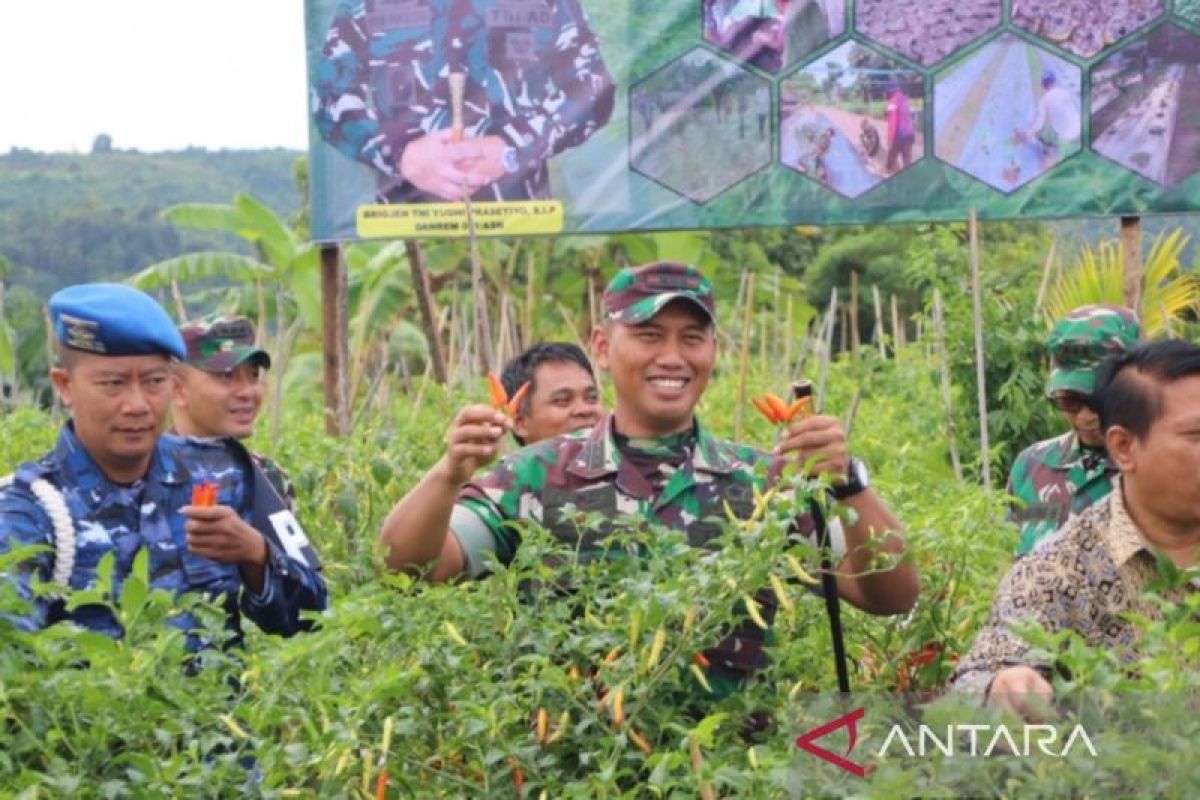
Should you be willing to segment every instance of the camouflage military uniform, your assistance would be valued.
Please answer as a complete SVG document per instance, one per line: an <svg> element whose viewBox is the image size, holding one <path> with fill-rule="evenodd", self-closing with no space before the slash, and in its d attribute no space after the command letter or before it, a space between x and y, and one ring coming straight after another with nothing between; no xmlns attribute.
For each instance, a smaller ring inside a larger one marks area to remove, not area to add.
<svg viewBox="0 0 1200 800"><path fill-rule="evenodd" d="M1015 461L1009 477L1007 491L1018 501L1008 516L1020 529L1017 552L1020 556L1029 552L1037 541L1063 525L1070 515L1078 514L1110 493L1113 479L1118 471L1103 449L1083 446L1072 431L1061 436L1036 443L1022 452Z"/></svg>
<svg viewBox="0 0 1200 800"><path fill-rule="evenodd" d="M776 478L781 460L754 448L716 439L697 423L693 431L653 440L625 440L614 432L611 415L590 430L564 434L520 450L465 487L451 517L451 530L463 546L468 574L476 577L485 573L484 553L493 553L501 563L511 562L520 540L508 521L533 519L557 538L582 551L592 550L612 530L605 526L583 531L560 511L568 503L579 513L599 512L606 521L621 515L634 515L685 532L691 546L704 547L720 534L724 500L739 517L746 518L753 508L753 491ZM720 674L744 676L766 665L763 631L747 620L707 655ZM777 602L772 592L762 591L755 595L768 622L774 618ZM657 476L634 464L635 460L658 462ZM670 453L678 453L673 465Z"/></svg>
<svg viewBox="0 0 1200 800"><path fill-rule="evenodd" d="M158 441L145 477L129 487L109 482L68 425L63 428L55 449L38 461L22 465L16 472L13 486L0 493L0 552L17 546L54 544L52 521L29 487L39 478L47 480L63 494L75 528L75 563L68 583L76 590L94 586L101 557L113 553L114 593L131 571L135 555L144 548L148 551L151 586L176 593L201 592L221 599L234 629L240 631L241 615L247 616L267 632L289 634L302 629L299 611L324 609L328 599L322 576L269 543L262 593L255 594L243 586L238 567L194 555L187 548L183 517L177 509L190 503L192 486L207 481L218 485L218 503L236 508L245 520L249 516L246 468L240 467L226 447L192 443L167 436ZM32 603L31 613L16 622L31 631L64 620L113 636L121 636L121 628L107 606L85 605L68 612L61 602L33 598L31 587L33 575L49 580L54 555L43 551L23 563L16 578L19 590ZM195 627L195 620L184 614L171 623L185 630Z"/></svg>
<svg viewBox="0 0 1200 800"><path fill-rule="evenodd" d="M1009 516L1019 527L1018 556L1028 553L1039 540L1065 523L1070 515L1077 514L1109 494L1117 470L1102 447L1087 447L1073 431L1056 438L1038 442L1020 453L1011 469L1007 490L1017 500ZM1047 342L1052 367L1045 394L1052 399L1063 393L1089 398L1095 390L1096 370L1106 357L1123 352L1136 343L1141 329L1135 315L1128 309L1114 306L1090 305L1074 309L1055 323Z"/></svg>
<svg viewBox="0 0 1200 800"><path fill-rule="evenodd" d="M512 172L475 193L478 200L513 200L551 197L546 160L567 148L579 145L607 123L612 111L615 90L578 0L341 0L334 15L314 81L313 114L320 135L344 155L372 167L380 177L379 195L389 202L416 202L434 199L401 178L400 157L409 142L452 125L449 74L466 73L463 132L467 137L501 136L513 150Z"/></svg>
<svg viewBox="0 0 1200 800"><path fill-rule="evenodd" d="M296 512L297 497L294 485L287 474L278 462L257 452L250 451L250 455L256 465L262 470L275 490L284 501L289 510Z"/></svg>

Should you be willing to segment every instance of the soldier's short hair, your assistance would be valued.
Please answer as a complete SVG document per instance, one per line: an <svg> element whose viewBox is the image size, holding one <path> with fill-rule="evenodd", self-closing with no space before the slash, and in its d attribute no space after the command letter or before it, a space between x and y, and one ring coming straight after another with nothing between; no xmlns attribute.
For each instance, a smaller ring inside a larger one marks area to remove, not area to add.
<svg viewBox="0 0 1200 800"><path fill-rule="evenodd" d="M1093 401L1104 431L1115 425L1126 429L1138 440L1144 439L1155 421L1163 414L1162 389L1164 385L1186 377L1200 374L1200 346L1187 341L1176 339L1166 339L1138 345L1123 353L1110 357L1100 367Z"/></svg>
<svg viewBox="0 0 1200 800"><path fill-rule="evenodd" d="M520 412L528 413L532 395L537 390L535 376L537 367L545 363L560 362L574 363L584 370L595 381L595 375L593 367L588 357L580 347L572 343L552 341L536 343L506 363L501 374L501 381L510 398L525 382L530 382L530 389L523 400ZM514 434L514 438L521 443L521 439Z"/></svg>

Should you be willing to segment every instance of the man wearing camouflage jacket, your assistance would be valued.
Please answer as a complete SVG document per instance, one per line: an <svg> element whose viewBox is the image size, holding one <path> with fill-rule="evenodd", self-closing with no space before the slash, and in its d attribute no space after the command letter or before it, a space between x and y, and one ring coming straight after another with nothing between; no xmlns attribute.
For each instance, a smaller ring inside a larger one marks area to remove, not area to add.
<svg viewBox="0 0 1200 800"><path fill-rule="evenodd" d="M562 541L588 549L592 539L580 543L577 527L558 513L568 502L580 511L597 511L606 519L629 513L684 532L692 546L703 547L721 531L708 518L722 515L722 500L745 518L764 479L754 468L767 462L776 476L785 458L812 459L815 471L845 477L838 497L855 511L858 519L843 532L844 556L838 568L838 591L850 603L874 613L900 613L912 607L919 589L915 567L905 561L885 571L865 574L875 552L903 553L899 521L867 484L861 463L849 457L844 433L837 418L819 415L793 421L773 454L717 439L695 417L694 410L711 377L717 346L712 284L692 267L665 262L621 270L603 294L605 320L592 334L595 363L610 372L616 392L615 410L588 432L565 434L519 451L473 481L477 468L496 457L508 420L485 405L466 407L448 432L449 450L421 483L390 513L380 534L391 568L432 564L432 580L486 573L488 553L507 564L521 542L507 522L525 519L536 520ZM734 682L765 665L761 631L748 624L708 653L710 663ZM775 610L769 593L760 593L768 621Z"/></svg>
<svg viewBox="0 0 1200 800"><path fill-rule="evenodd" d="M385 202L458 201L468 190L476 200L541 199L551 197L547 160L565 149L579 145L609 121L616 91L578 0L341 0L329 29L316 75L312 106L319 135L343 154L373 168L379 176L378 196ZM450 83L452 74L466 75L461 132L454 131Z"/></svg>
<svg viewBox="0 0 1200 800"><path fill-rule="evenodd" d="M1069 516L1077 514L1109 495L1117 470L1106 453L1098 415L1090 403L1098 367L1105 357L1126 351L1136 343L1141 329L1132 310L1113 306L1091 305L1074 309L1055 324L1048 341L1052 369L1045 393L1063 414L1072 429L1057 437L1035 443L1019 454L1011 470L1006 491L1016 499L1009 518L1019 525L1018 556L1028 553L1038 541L1064 524Z"/></svg>

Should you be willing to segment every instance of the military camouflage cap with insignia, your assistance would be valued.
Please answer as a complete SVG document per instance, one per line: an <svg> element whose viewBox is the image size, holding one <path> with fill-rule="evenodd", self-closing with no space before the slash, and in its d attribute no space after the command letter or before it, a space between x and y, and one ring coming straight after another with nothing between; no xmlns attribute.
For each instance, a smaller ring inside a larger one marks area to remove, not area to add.
<svg viewBox="0 0 1200 800"><path fill-rule="evenodd" d="M1052 329L1048 342L1052 368L1046 391L1047 395L1052 397L1059 392L1068 391L1091 395L1095 389L1096 372L1101 362L1108 356L1124 352L1136 343L1140 335L1140 326L1135 314L1128 308L1106 305L1089 305L1074 309L1058 321Z"/></svg>
<svg viewBox="0 0 1200 800"><path fill-rule="evenodd" d="M712 283L695 268L684 264L669 262L656 262L642 266L623 268L611 281L604 292L603 305L606 319L629 324L639 324L650 319L669 303L677 299L689 300L705 312L712 322L716 321Z"/></svg>
<svg viewBox="0 0 1200 800"><path fill-rule="evenodd" d="M183 359L186 353L184 343L173 322L162 307L147 294L129 286L107 283L90 283L71 286L57 292L49 299L48 310L55 337L64 346L73 350L108 356L119 356L160 354Z"/></svg>
<svg viewBox="0 0 1200 800"><path fill-rule="evenodd" d="M263 368L270 368L270 356L255 344L255 329L247 318L239 317L214 317L186 323L178 329L187 346L186 363L205 372L214 373L228 372L246 361L253 359Z"/></svg>

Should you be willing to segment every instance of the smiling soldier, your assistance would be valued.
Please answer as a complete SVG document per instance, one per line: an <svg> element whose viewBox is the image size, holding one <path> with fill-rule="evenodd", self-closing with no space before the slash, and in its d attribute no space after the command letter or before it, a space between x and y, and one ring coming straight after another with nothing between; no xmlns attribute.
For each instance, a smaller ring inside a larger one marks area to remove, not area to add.
<svg viewBox="0 0 1200 800"><path fill-rule="evenodd" d="M448 450L427 477L420 503L400 503L389 515L380 534L392 569L431 564L430 579L445 580L463 574L479 577L488 571L488 555L508 564L520 543L509 521L532 518L570 546L579 546L580 531L557 512L567 504L612 518L622 514L638 516L685 533L691 546L704 547L721 532L710 518L721 515L723 499L736 506L765 482L754 466L774 462L777 456L715 438L698 420L694 411L711 377L717 353L716 317L711 282L692 267L671 262L621 269L603 295L604 320L591 335L596 364L610 373L616 393L615 409L591 429L549 439L510 455L492 470L472 480L478 468L496 457L509 420L489 406L463 408L451 429ZM883 571L867 570L876 552L903 553L899 522L866 482L865 469L848 455L845 435L837 418L819 415L792 422L776 453L841 479L835 495L857 513L857 521L844 532L845 555L839 566L838 590L850 603L876 614L908 611L916 599L918 583L915 567L905 561ZM722 686L733 687L766 663L761 629L748 623L706 654ZM769 596L763 604L768 620L775 611ZM585 550L598 534L588 531Z"/></svg>
<svg viewBox="0 0 1200 800"><path fill-rule="evenodd" d="M269 355L255 344L255 329L245 317L226 317L189 322L179 329L187 348L187 359L174 366L172 404L175 434L195 439L231 438L240 442L252 436L264 393L263 373L272 366ZM285 472L276 461L251 451L250 456L288 507L295 511L295 490Z"/></svg>

